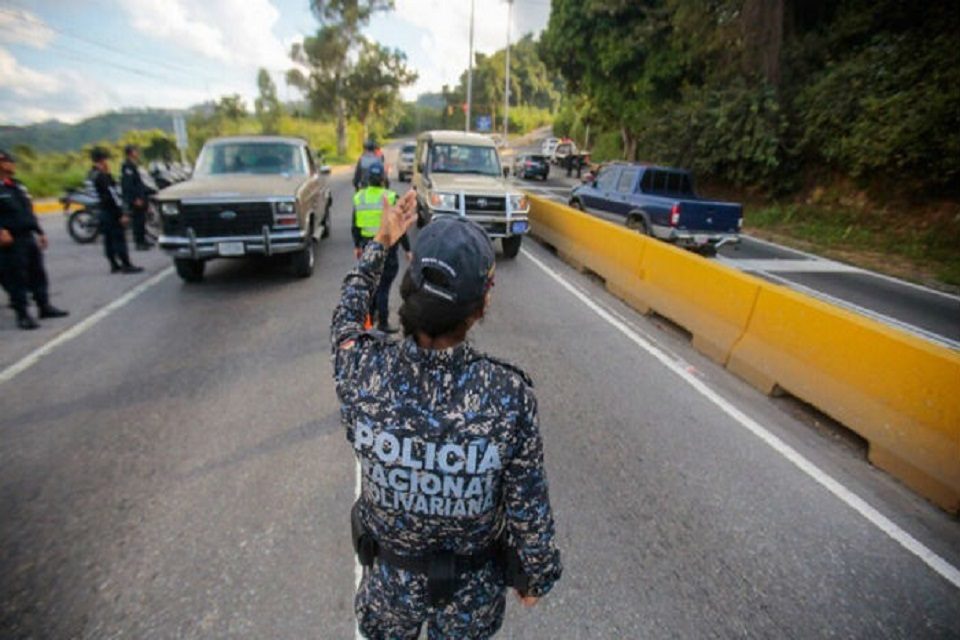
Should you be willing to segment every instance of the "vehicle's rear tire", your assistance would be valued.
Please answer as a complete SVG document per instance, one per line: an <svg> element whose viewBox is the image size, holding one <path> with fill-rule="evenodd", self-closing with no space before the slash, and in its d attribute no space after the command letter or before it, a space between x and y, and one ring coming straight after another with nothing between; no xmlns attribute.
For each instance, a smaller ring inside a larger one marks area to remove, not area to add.
<svg viewBox="0 0 960 640"><path fill-rule="evenodd" d="M640 234L650 236L650 230L645 219L638 215L629 215L625 223L628 228L636 231Z"/></svg>
<svg viewBox="0 0 960 640"><path fill-rule="evenodd" d="M514 235L516 236L505 237L501 239L504 257L512 259L518 255L521 245L523 236L519 235Z"/></svg>
<svg viewBox="0 0 960 640"><path fill-rule="evenodd" d="M307 278L311 276L314 270L316 255L316 242L310 234L306 247L292 255L292 267L295 276L301 278Z"/></svg>
<svg viewBox="0 0 960 640"><path fill-rule="evenodd" d="M698 248L697 252L701 255L705 257L711 258L716 256L718 251L716 246L712 244L707 244Z"/></svg>
<svg viewBox="0 0 960 640"><path fill-rule="evenodd" d="M99 223L95 216L88 209L82 208L69 215L67 226L69 234L77 243L86 244L94 242L99 234Z"/></svg>
<svg viewBox="0 0 960 640"><path fill-rule="evenodd" d="M570 201L569 205L574 208L582 212L585 212L585 208L581 200L575 198Z"/></svg>
<svg viewBox="0 0 960 640"><path fill-rule="evenodd" d="M199 260L175 258L174 263L178 276L185 282L190 283L194 283L202 281L205 269L205 261Z"/></svg>

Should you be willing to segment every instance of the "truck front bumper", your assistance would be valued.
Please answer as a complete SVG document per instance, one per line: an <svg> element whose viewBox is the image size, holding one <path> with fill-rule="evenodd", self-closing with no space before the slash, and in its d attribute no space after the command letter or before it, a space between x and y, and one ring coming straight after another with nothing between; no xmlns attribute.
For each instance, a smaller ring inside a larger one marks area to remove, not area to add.
<svg viewBox="0 0 960 640"><path fill-rule="evenodd" d="M251 236L196 237L191 230L186 237L178 236L161 235L158 240L159 246L174 258L205 259L220 257L241 257L247 255L264 255L268 256L299 251L307 246L307 234L302 230L272 231L265 227L262 234Z"/></svg>
<svg viewBox="0 0 960 640"><path fill-rule="evenodd" d="M470 214L464 215L447 211L434 211L431 215L431 219L438 217L449 216L465 217L481 226L490 238L500 238L527 234L530 228L529 221L526 213L507 216L474 215Z"/></svg>

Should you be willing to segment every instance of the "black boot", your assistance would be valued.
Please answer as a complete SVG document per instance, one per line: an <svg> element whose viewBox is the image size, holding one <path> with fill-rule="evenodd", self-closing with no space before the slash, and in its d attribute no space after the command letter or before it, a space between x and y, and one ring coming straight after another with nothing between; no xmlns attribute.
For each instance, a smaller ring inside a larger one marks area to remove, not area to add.
<svg viewBox="0 0 960 640"><path fill-rule="evenodd" d="M126 274L130 274L139 273L143 271L143 267L137 266L130 264L125 264L121 269L122 273Z"/></svg>
<svg viewBox="0 0 960 640"><path fill-rule="evenodd" d="M39 316L41 319L52 318L65 317L69 315L69 312L64 310L59 309L48 303L47 304L38 306L39 310Z"/></svg>
<svg viewBox="0 0 960 640"><path fill-rule="evenodd" d="M31 330L39 328L40 325L30 315L27 311L17 312L17 325L20 329L27 330Z"/></svg>

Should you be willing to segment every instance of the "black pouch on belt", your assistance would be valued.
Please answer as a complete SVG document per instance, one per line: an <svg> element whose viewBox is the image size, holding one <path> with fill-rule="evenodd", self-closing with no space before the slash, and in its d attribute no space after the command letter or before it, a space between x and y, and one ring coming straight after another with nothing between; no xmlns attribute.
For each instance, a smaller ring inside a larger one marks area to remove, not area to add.
<svg viewBox="0 0 960 640"><path fill-rule="evenodd" d="M452 598L457 588L457 565L454 553L449 551L437 551L430 554L427 570L427 588L429 604L433 606L445 606Z"/></svg>
<svg viewBox="0 0 960 640"><path fill-rule="evenodd" d="M378 551L378 546L376 541L372 535L366 530L360 518L359 507L360 503L358 499L354 504L351 510L351 536L354 549L359 561L362 566L367 567L371 566Z"/></svg>

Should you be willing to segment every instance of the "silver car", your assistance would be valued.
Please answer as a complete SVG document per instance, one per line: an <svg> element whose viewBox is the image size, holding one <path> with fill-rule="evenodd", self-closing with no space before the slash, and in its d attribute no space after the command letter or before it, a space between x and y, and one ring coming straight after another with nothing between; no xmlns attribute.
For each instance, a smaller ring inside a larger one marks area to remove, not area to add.
<svg viewBox="0 0 960 640"><path fill-rule="evenodd" d="M397 165L398 175L398 179L402 182L410 180L414 172L414 161L416 145L412 143L408 143L403 145L400 151L399 158Z"/></svg>

